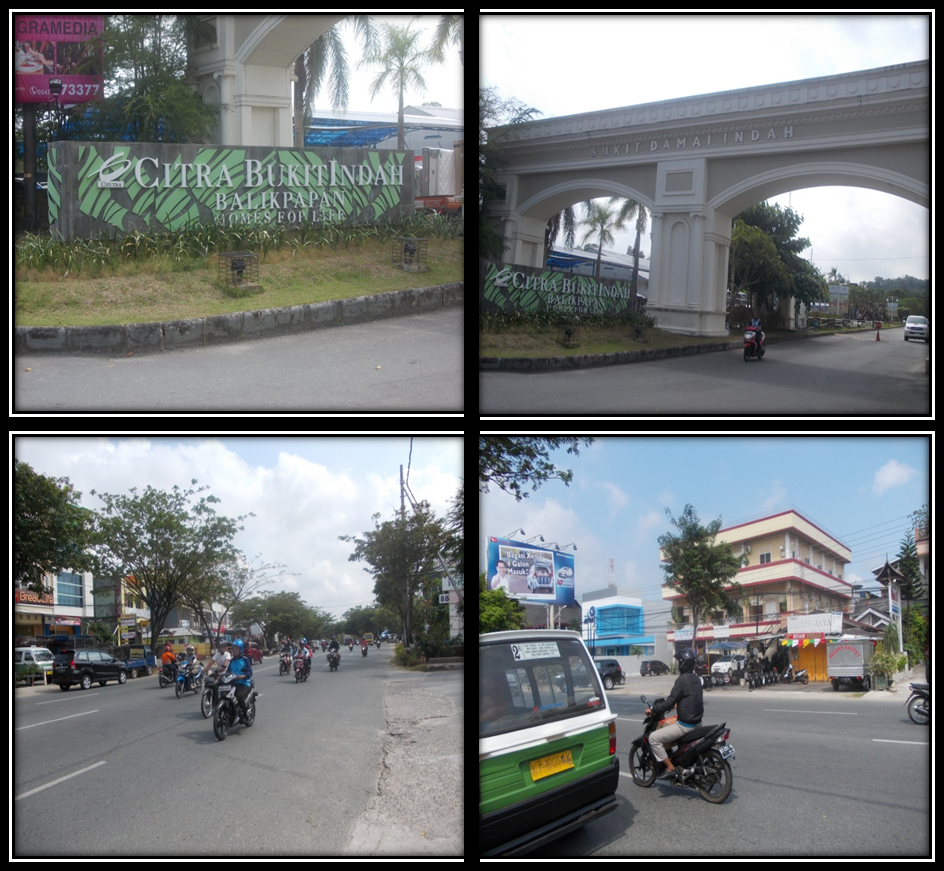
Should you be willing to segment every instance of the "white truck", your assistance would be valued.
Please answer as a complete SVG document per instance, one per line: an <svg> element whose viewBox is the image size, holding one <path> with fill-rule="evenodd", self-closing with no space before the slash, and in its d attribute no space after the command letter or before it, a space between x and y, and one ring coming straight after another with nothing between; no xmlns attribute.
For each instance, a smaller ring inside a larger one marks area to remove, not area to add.
<svg viewBox="0 0 944 871"><path fill-rule="evenodd" d="M833 641L827 641L827 675L832 684L834 690L838 691L841 684L851 685L858 689L869 691L871 687L871 677L869 668L875 644L871 638L858 638Z"/></svg>

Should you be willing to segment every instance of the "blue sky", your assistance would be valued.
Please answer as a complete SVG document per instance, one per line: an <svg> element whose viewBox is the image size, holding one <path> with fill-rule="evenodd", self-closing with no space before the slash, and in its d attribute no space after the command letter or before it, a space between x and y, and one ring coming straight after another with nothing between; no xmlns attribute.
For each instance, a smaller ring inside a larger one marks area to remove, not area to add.
<svg viewBox="0 0 944 871"><path fill-rule="evenodd" d="M633 588L644 598L661 599L662 574L656 538L674 529L664 511L667 507L676 518L690 502L704 525L720 516L725 527L792 507L852 548L852 560L845 577L855 584L871 579L871 569L896 553L908 527L908 515L929 501L929 443L925 438L831 437L747 437L656 437L600 437L588 448L581 448L579 458L557 450L550 455L556 467L575 472L570 486L552 480L518 503L493 485L481 499L482 537L480 544L480 571L484 570L485 536L503 536L522 526L527 534L511 536L518 540L540 535L561 545L576 542L575 580L577 602L585 592L608 586L609 558L614 558L616 586Z"/></svg>
<svg viewBox="0 0 944 871"><path fill-rule="evenodd" d="M462 473L462 440L457 438L414 438L411 459L409 437L339 437L331 438L261 437L135 437L16 437L14 443L15 457L45 475L68 478L82 494L81 505L100 509L101 501L89 492L125 493L132 487L170 489L176 484L186 489L194 477L222 502L214 507L219 513L234 517L254 512L255 518L247 517L234 542L250 558L260 554L264 562L284 564L291 575L270 586L273 591L297 591L305 602L340 617L350 608L373 603L373 580L364 563L348 562L353 545L338 540L339 535L359 535L375 526L370 516L379 512L381 521L390 520L400 508L399 466L410 467L409 486L416 500L428 500L437 516L444 517L456 493Z"/></svg>

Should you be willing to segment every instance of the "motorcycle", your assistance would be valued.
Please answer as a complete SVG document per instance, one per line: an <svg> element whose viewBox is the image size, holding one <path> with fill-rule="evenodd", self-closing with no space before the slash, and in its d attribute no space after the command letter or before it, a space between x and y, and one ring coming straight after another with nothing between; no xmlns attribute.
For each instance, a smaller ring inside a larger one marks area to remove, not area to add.
<svg viewBox="0 0 944 871"><path fill-rule="evenodd" d="M917 683L912 683L909 687L911 691L911 695L906 703L908 715L913 722L920 725L925 725L929 723L930 717L930 689L929 684Z"/></svg>
<svg viewBox="0 0 944 871"><path fill-rule="evenodd" d="M757 357L757 359L762 359L765 352L765 335L759 326L752 326L745 329L744 338L744 360L747 361L753 357Z"/></svg>
<svg viewBox="0 0 944 871"><path fill-rule="evenodd" d="M195 693L199 693L203 687L203 668L200 664L181 663L176 683L175 690L177 698L181 698L184 693L192 690Z"/></svg>
<svg viewBox="0 0 944 871"><path fill-rule="evenodd" d="M730 732L725 723L697 727L683 736L669 748L669 756L678 773L674 781L665 781L666 785L693 786L705 800L711 803L723 803L729 796L732 788L733 776L729 760L734 760L734 748L727 743ZM649 735L660 727L661 715L650 714L645 716L643 735L632 743L629 756L630 767L633 780L638 786L649 787L654 783L662 765L653 755L649 743ZM641 696L641 700L647 708L652 708L645 696ZM657 698L656 703L663 701Z"/></svg>
<svg viewBox="0 0 944 871"><path fill-rule="evenodd" d="M327 658L331 671L335 671L338 667L340 661L340 657L338 651L328 651Z"/></svg>
<svg viewBox="0 0 944 871"><path fill-rule="evenodd" d="M172 671L168 665L162 665L159 674L159 684L162 689L167 687L175 683L175 678Z"/></svg>
<svg viewBox="0 0 944 871"><path fill-rule="evenodd" d="M206 677L204 688L201 698L201 713L204 718L210 717L218 702L218 696L217 689L221 676L219 672L215 672Z"/></svg>
<svg viewBox="0 0 944 871"><path fill-rule="evenodd" d="M280 676L289 674L293 657L287 652L280 655L280 661L279 674Z"/></svg>
<svg viewBox="0 0 944 871"><path fill-rule="evenodd" d="M353 650L353 642L352 640L349 644L349 649L351 653Z"/></svg>
<svg viewBox="0 0 944 871"><path fill-rule="evenodd" d="M810 682L806 668L798 671L794 671L792 664L789 664L787 668L782 674L780 679L782 683L800 682L806 685Z"/></svg>
<svg viewBox="0 0 944 871"><path fill-rule="evenodd" d="M304 657L297 657L294 661L294 670L296 683L307 680L308 670Z"/></svg>
<svg viewBox="0 0 944 871"><path fill-rule="evenodd" d="M213 715L213 726L215 738L220 741L225 740L228 730L240 721L240 707L235 695L237 686L234 682L235 675L225 674L217 684L216 691L219 699L214 708ZM242 722L248 727L253 725L255 717L255 700L262 696L255 690L254 683L250 680L250 692L246 699L246 714Z"/></svg>
<svg viewBox="0 0 944 871"><path fill-rule="evenodd" d="M368 648L366 642L362 644L362 654L365 658L367 656Z"/></svg>

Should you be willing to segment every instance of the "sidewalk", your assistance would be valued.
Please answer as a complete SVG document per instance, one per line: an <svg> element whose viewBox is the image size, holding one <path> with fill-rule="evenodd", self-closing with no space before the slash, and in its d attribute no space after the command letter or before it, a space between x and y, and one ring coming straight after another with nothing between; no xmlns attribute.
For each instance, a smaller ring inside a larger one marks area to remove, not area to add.
<svg viewBox="0 0 944 871"><path fill-rule="evenodd" d="M746 684L714 687L703 692L708 699L713 694L736 693L755 696L775 694L788 694L812 696L826 694L835 698L852 696L876 702L891 701L900 703L909 695L909 683L926 683L923 666L904 674L886 691L873 690L867 693L844 688L834 692L830 681L811 681L808 685L798 684L770 684L751 691ZM665 696L671 691L676 679L676 675L665 675L642 677L638 675L627 675L625 683L610 690L611 694L630 696L646 695L650 701Z"/></svg>

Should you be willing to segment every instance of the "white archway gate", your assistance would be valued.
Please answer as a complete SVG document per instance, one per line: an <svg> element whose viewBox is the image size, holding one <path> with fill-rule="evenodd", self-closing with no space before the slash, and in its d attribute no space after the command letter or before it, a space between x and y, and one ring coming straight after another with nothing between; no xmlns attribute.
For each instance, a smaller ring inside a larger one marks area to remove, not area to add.
<svg viewBox="0 0 944 871"><path fill-rule="evenodd" d="M270 15L216 14L202 16L215 25L218 34L215 43L191 46L190 58L195 67L197 91L206 103L220 106L220 131L218 144L234 146L256 146L293 147L291 86L294 60L314 41L346 16L342 15Z"/></svg>
<svg viewBox="0 0 944 871"><path fill-rule="evenodd" d="M583 199L607 196L633 197L652 210L652 245L648 308L663 329L686 334L724 336L728 258L733 217L748 206L790 190L827 185L850 185L883 191L929 206L929 62L914 63L533 122L507 128L506 168L498 177L507 187L506 199L489 210L502 223L506 263L542 267L545 223L552 213Z"/></svg>

